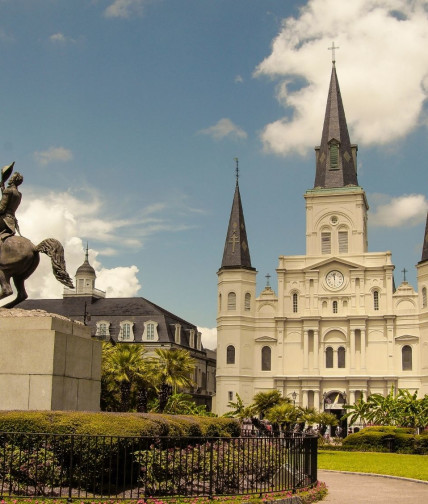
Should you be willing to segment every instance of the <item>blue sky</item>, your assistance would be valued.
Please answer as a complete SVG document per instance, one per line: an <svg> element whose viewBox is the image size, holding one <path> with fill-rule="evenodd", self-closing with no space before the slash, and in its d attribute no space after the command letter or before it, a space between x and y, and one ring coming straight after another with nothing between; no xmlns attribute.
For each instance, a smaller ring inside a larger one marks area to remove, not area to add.
<svg viewBox="0 0 428 504"><path fill-rule="evenodd" d="M428 202L427 165L428 156L426 98L428 87L428 2L421 0L315 0L309 1L251 0L0 0L0 165L16 161L16 169L24 173L23 200L18 213L22 233L37 243L50 235L63 241L70 274L83 262L85 245L88 240L91 260L97 271L97 286L112 296L143 296L204 329L206 344L213 344L215 333L217 279L235 184L234 157L239 157L241 193L253 266L258 270L258 293L263 289L267 272L274 276L279 255L305 254L305 191L313 187L315 168L313 147L319 143L331 69L331 52L327 50L333 40L340 48L336 54L338 75L352 141L359 144L359 184L366 190L369 203L369 250L392 250L397 285L402 281L402 268L409 270L407 277L415 288L415 265L420 258ZM49 261L45 257L28 288L31 297L61 297L62 289L50 273Z"/></svg>

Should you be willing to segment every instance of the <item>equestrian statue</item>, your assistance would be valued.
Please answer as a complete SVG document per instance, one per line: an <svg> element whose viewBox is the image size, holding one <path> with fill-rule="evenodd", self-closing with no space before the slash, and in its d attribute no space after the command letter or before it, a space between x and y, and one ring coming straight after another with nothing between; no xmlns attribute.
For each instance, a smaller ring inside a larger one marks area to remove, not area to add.
<svg viewBox="0 0 428 504"><path fill-rule="evenodd" d="M72 280L66 270L63 247L58 240L51 238L46 239L36 246L28 239L21 235L15 213L21 201L22 196L18 189L23 181L23 177L18 171L12 174L15 162L2 168L0 186L2 194L0 205L0 299L10 296L13 292L10 282L12 278L18 294L15 299L3 306L3 308L11 308L28 298L24 282L36 269L40 261L39 252L46 253L51 259L53 272L56 279L69 288L74 288ZM5 189L5 181L9 182Z"/></svg>

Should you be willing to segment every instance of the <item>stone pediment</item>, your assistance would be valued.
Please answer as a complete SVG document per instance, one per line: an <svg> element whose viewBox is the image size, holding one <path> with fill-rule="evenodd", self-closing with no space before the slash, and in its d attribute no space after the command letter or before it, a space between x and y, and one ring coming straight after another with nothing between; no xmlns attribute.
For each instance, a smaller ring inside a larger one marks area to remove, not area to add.
<svg viewBox="0 0 428 504"><path fill-rule="evenodd" d="M267 336L262 336L255 339L256 342L261 342L276 343L277 341L277 339L273 337Z"/></svg>
<svg viewBox="0 0 428 504"><path fill-rule="evenodd" d="M355 263L335 256L331 256L323 260L315 263L303 269L304 272L308 272L312 270L318 270L322 267L328 265L332 266L342 265L348 268L353 269L363 269L364 267L360 264Z"/></svg>
<svg viewBox="0 0 428 504"><path fill-rule="evenodd" d="M411 341L415 341L413 342L419 341L419 337L418 336L410 335L401 335L403 336L399 336L395 337L395 341L402 342Z"/></svg>

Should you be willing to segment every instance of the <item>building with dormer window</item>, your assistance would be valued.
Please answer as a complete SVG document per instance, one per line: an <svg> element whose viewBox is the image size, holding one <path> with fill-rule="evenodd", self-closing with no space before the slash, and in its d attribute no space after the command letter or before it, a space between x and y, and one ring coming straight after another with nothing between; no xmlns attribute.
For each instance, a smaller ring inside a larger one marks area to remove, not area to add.
<svg viewBox="0 0 428 504"><path fill-rule="evenodd" d="M75 289L64 288L63 299L28 299L17 306L21 308L30 310L39 309L65 316L73 320L82 322L89 326L93 337L122 344L131 343L142 344L151 353L157 348L179 348L188 350L196 362L194 380L196 385L190 392L197 404L205 404L211 411L212 397L215 393L216 356L214 351L202 347L201 335L196 326L142 297L124 298L107 298L104 292L95 288L96 274L88 259L88 248L86 248L84 263L77 269L75 277Z"/></svg>

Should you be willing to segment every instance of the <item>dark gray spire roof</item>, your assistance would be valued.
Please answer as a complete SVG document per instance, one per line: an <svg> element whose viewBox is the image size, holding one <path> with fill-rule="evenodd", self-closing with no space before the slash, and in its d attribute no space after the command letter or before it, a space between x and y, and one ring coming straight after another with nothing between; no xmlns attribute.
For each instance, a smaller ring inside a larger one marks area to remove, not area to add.
<svg viewBox="0 0 428 504"><path fill-rule="evenodd" d="M333 63L329 91L322 135L321 145L316 148L317 153L316 160L316 174L314 188L335 188L353 185L358 186L355 155L356 147L351 145L346 120L344 109L334 62Z"/></svg>
<svg viewBox="0 0 428 504"><path fill-rule="evenodd" d="M96 275L94 268L90 265L89 260L88 247L88 243L87 245L85 255L85 260L83 264L78 268L76 272L76 276L79 275L88 275L88 274L94 277L95 279Z"/></svg>
<svg viewBox="0 0 428 504"><path fill-rule="evenodd" d="M227 234L225 244L221 268L235 268L252 269L249 249L243 212L239 188L238 180L236 180L236 185Z"/></svg>
<svg viewBox="0 0 428 504"><path fill-rule="evenodd" d="M425 230L423 246L422 253L421 261L419 262L424 262L428 260L428 214L427 216L426 225Z"/></svg>

